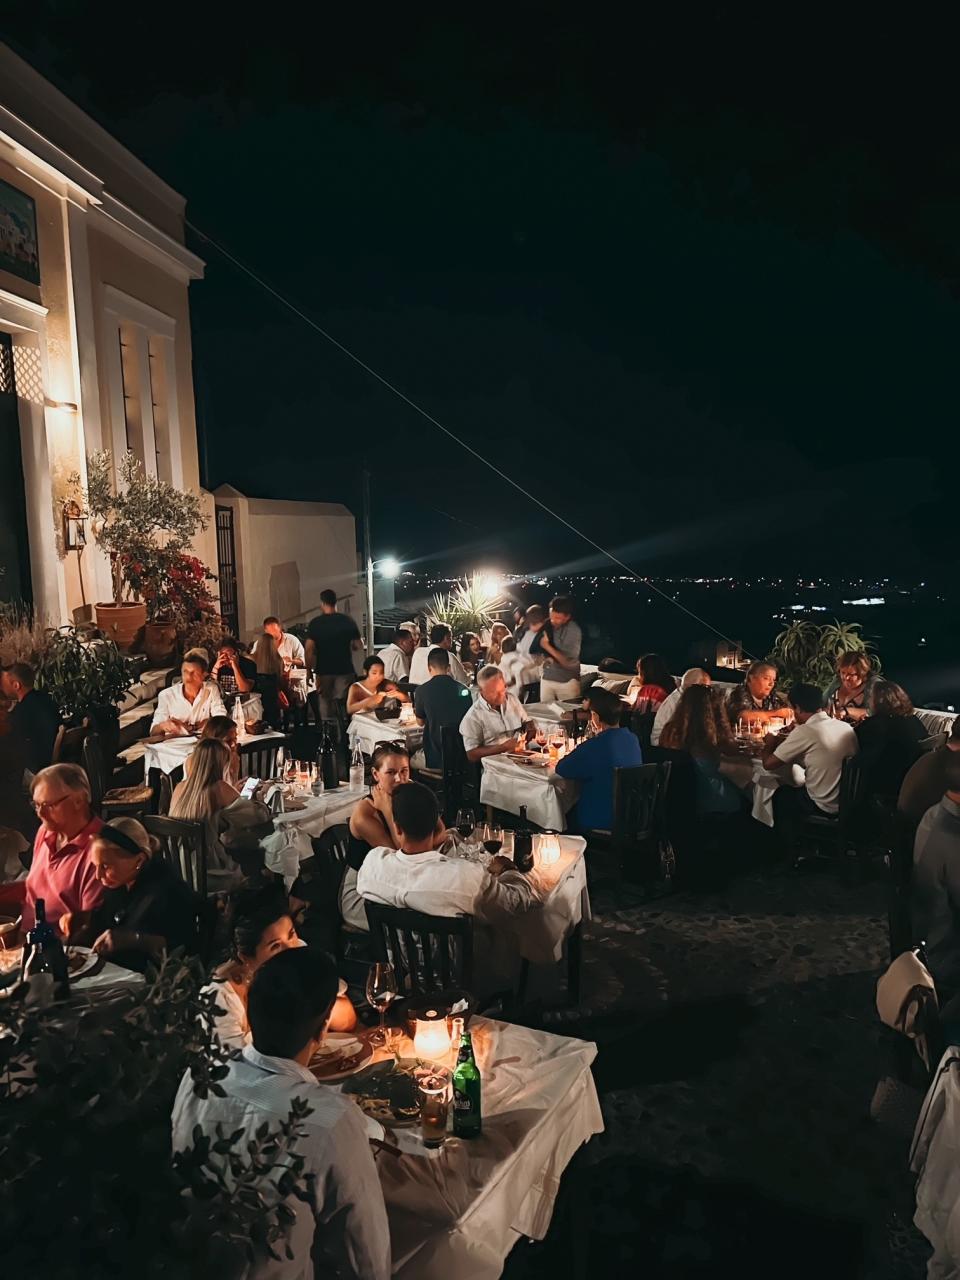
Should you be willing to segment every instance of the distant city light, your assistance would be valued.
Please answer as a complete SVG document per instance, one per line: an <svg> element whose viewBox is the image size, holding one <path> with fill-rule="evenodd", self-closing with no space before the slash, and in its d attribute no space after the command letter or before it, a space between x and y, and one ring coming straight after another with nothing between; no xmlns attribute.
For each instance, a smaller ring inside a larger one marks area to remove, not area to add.
<svg viewBox="0 0 960 1280"><path fill-rule="evenodd" d="M855 599L843 599L842 604L849 606L881 606L885 604L885 597L864 597Z"/></svg>

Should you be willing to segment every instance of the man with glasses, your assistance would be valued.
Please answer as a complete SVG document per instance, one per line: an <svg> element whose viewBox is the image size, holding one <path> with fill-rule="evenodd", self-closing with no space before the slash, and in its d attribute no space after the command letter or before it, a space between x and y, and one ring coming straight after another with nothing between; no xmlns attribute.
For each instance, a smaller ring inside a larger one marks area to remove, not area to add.
<svg viewBox="0 0 960 1280"><path fill-rule="evenodd" d="M39 899L44 901L46 919L55 929L62 915L69 913L87 912L98 906L104 891L89 856L90 844L104 824L92 812L89 782L83 769L73 764L56 764L36 773L31 786L33 805L42 825L35 839L32 862L27 878L22 924L24 932L35 924L35 903Z"/></svg>

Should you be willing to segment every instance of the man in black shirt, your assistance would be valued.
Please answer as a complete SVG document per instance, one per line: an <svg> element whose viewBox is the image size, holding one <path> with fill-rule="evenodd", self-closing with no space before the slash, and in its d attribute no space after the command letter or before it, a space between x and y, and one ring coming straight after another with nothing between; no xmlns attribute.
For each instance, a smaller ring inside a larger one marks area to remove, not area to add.
<svg viewBox="0 0 960 1280"><path fill-rule="evenodd" d="M450 674L450 653L445 649L435 648L428 655L428 668L430 676L427 682L417 688L414 698L414 708L418 721L424 728L424 752L426 767L437 770L442 767L442 729L449 726L458 727L464 715L471 705L471 697L468 689L454 680Z"/></svg>
<svg viewBox="0 0 960 1280"><path fill-rule="evenodd" d="M15 699L15 704L9 715L11 730L19 739L22 744L26 768L33 774L52 763L53 746L61 723L59 710L50 695L34 688L35 677L33 669L26 663L14 663L0 675L0 691L5 697Z"/></svg>
<svg viewBox="0 0 960 1280"><path fill-rule="evenodd" d="M307 670L315 673L322 719L332 718L335 700L344 695L348 686L356 677L352 655L353 651L362 649L363 645L356 623L349 617L337 611L337 597L334 591L328 589L321 592L321 612L309 622L305 654Z"/></svg>

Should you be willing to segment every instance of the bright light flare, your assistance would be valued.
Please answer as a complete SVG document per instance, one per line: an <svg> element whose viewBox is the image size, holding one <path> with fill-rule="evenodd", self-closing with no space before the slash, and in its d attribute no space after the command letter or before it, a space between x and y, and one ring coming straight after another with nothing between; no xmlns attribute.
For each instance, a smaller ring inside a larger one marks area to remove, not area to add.
<svg viewBox="0 0 960 1280"><path fill-rule="evenodd" d="M382 559L379 563L379 570L381 577L389 579L395 579L401 575L401 566L399 561L395 557L389 556Z"/></svg>

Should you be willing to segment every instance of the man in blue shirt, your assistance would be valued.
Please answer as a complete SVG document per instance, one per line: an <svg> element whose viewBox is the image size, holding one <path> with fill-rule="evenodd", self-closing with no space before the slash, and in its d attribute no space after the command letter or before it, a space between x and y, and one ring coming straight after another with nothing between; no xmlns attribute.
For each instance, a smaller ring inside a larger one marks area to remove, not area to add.
<svg viewBox="0 0 960 1280"><path fill-rule="evenodd" d="M556 774L565 779L578 780L581 785L579 798L570 816L571 827L581 831L594 830L611 830L613 823L613 781L615 768L639 766L643 763L639 741L631 730L619 726L623 705L617 694L593 687L590 691L591 722L596 735L585 741L556 765Z"/></svg>
<svg viewBox="0 0 960 1280"><path fill-rule="evenodd" d="M426 767L436 769L442 768L442 729L449 726L458 727L465 713L471 708L470 690L453 679L450 673L450 654L445 648L435 647L428 655L429 679L417 688L414 697L414 708L418 721L424 728L424 752Z"/></svg>

